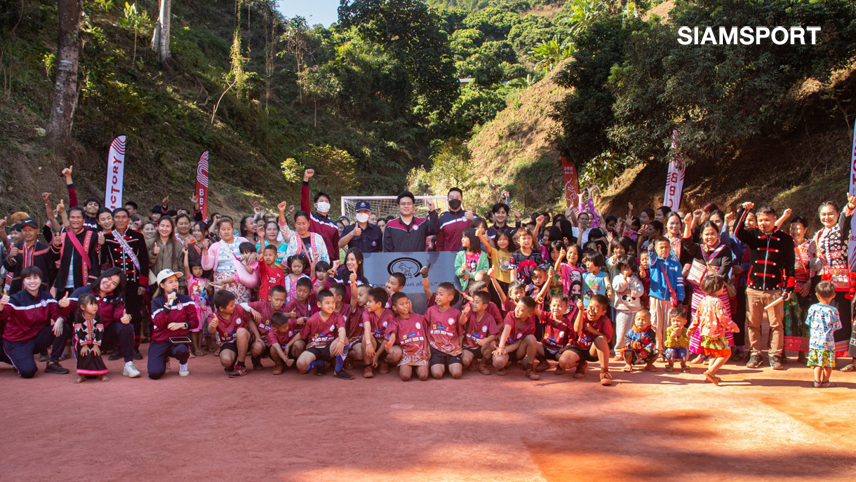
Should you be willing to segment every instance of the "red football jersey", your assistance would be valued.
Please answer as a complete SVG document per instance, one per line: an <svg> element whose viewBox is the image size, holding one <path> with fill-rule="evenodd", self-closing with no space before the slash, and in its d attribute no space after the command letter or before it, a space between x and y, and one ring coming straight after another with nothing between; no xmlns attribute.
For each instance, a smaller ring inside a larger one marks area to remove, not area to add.
<svg viewBox="0 0 856 482"><path fill-rule="evenodd" d="M424 316L428 325L428 334L430 346L437 350L450 355L457 356L461 354L462 350L460 341L460 337L462 333L462 328L459 321L461 314L459 310L453 307L448 308L446 311L442 311L438 305L432 305L426 312Z"/></svg>
<svg viewBox="0 0 856 482"><path fill-rule="evenodd" d="M494 317L488 313L484 313L479 321L477 313L471 311L468 315L464 340L464 347L472 349L476 349L481 347L476 343L480 340L484 339L492 335L498 335L498 329Z"/></svg>

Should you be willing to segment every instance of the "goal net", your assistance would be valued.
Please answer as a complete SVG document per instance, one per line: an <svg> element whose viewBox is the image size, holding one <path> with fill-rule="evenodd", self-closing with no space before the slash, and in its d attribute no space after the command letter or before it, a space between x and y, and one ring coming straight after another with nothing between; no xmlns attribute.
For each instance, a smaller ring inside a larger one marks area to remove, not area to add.
<svg viewBox="0 0 856 482"><path fill-rule="evenodd" d="M341 214L345 216L353 223L355 219L355 213L356 204L360 201L365 201L369 202L372 213L380 219L390 216L399 217L399 208L396 202L397 196L343 196L341 199ZM419 217L427 217L429 212L428 207L428 202L432 201L439 213L447 210L447 198L444 196L416 196L415 215Z"/></svg>

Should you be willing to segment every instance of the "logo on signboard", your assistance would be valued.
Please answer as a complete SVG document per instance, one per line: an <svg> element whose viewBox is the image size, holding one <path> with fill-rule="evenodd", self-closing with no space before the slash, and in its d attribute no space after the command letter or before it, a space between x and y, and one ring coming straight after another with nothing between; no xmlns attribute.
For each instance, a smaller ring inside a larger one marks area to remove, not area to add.
<svg viewBox="0 0 856 482"><path fill-rule="evenodd" d="M419 275L423 265L416 259L408 257L401 257L403 258L398 258L389 263L388 268L388 272L391 276L395 272L403 274L407 278L414 278Z"/></svg>

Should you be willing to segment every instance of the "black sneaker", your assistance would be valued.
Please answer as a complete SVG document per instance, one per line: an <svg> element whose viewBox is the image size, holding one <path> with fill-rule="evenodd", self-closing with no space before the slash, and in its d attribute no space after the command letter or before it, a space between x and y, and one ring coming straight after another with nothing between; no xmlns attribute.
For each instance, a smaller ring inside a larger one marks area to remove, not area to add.
<svg viewBox="0 0 856 482"><path fill-rule="evenodd" d="M773 370L780 370L784 369L781 358L778 356L773 355L769 357L769 361L770 365Z"/></svg>
<svg viewBox="0 0 856 482"><path fill-rule="evenodd" d="M252 363L254 371L255 370L261 370L264 368L259 358L252 358Z"/></svg>
<svg viewBox="0 0 856 482"><path fill-rule="evenodd" d="M58 374L68 374L69 370L63 367L57 362L49 362L46 366L45 373Z"/></svg>
<svg viewBox="0 0 856 482"><path fill-rule="evenodd" d="M321 364L316 366L315 371L315 375L318 376L325 376L327 372L326 365L322 362Z"/></svg>
<svg viewBox="0 0 856 482"><path fill-rule="evenodd" d="M133 356L134 360L143 360L144 358L142 354L140 353L139 348L136 348L135 347Z"/></svg>
<svg viewBox="0 0 856 482"><path fill-rule="evenodd" d="M746 364L747 369L748 368L758 368L762 365L763 361L762 356L759 354L752 354L749 358Z"/></svg>
<svg viewBox="0 0 856 482"><path fill-rule="evenodd" d="M117 360L122 357L120 350L116 349L109 355L108 360L113 361Z"/></svg>
<svg viewBox="0 0 856 482"><path fill-rule="evenodd" d="M354 376L343 369L337 372L335 372L335 377L346 380L353 380Z"/></svg>

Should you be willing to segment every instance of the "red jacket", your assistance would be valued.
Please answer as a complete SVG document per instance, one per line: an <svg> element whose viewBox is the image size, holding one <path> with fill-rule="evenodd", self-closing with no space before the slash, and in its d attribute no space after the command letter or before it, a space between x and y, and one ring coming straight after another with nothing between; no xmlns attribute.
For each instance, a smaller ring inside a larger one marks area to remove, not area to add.
<svg viewBox="0 0 856 482"><path fill-rule="evenodd" d="M189 328L194 330L198 325L198 320L196 307L193 301L189 296L178 294L175 303L171 308L167 309L165 296L159 296L152 301L152 326L151 339L153 342L164 343L168 342L170 337L186 337L189 329L169 330L169 323L187 323Z"/></svg>
<svg viewBox="0 0 856 482"><path fill-rule="evenodd" d="M31 296L28 291L24 290L11 296L9 302L0 313L0 320L7 321L3 335L3 339L10 342L23 342L34 338L45 326L52 325L59 317L56 300L52 298L48 292L40 290L36 298Z"/></svg>
<svg viewBox="0 0 856 482"><path fill-rule="evenodd" d="M442 214L439 218L440 229L435 238L435 251L459 251L462 246L461 242L463 231L471 226L471 221L466 218L465 213L462 209L457 212L448 211Z"/></svg>
<svg viewBox="0 0 856 482"><path fill-rule="evenodd" d="M323 215L311 212L311 208L309 192L309 183L304 181L302 186L301 199L301 210L310 213L310 226L309 231L320 235L324 239L331 262L339 260L339 233L337 224L330 219L327 215Z"/></svg>

